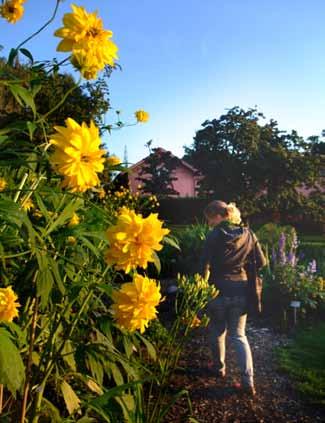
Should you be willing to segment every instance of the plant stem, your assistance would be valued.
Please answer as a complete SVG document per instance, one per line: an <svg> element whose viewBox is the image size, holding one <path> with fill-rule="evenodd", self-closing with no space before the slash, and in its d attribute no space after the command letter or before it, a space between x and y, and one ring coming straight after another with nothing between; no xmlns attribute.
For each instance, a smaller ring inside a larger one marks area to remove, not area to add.
<svg viewBox="0 0 325 423"><path fill-rule="evenodd" d="M0 384L0 414L2 414L3 402L3 384Z"/></svg>
<svg viewBox="0 0 325 423"><path fill-rule="evenodd" d="M28 173L25 173L21 182L19 186L13 201L16 203L18 200L21 193L23 187L28 177Z"/></svg>
<svg viewBox="0 0 325 423"><path fill-rule="evenodd" d="M56 5L53 13L51 17L44 25L31 35L23 41L17 46L16 50L18 50L25 44L40 33L41 32L54 20L58 10L59 4L61 0L56 0Z"/></svg>
<svg viewBox="0 0 325 423"><path fill-rule="evenodd" d="M36 327L38 311L38 299L39 298L35 297L35 301L34 308L32 324L31 329L30 342L28 358L27 366L26 371L26 379L24 388L22 408L21 411L21 418L20 422L23 423L25 422L25 420L29 390L30 381L31 377L32 355L33 351L35 336ZM36 280L36 276L37 272L35 274L34 281Z"/></svg>

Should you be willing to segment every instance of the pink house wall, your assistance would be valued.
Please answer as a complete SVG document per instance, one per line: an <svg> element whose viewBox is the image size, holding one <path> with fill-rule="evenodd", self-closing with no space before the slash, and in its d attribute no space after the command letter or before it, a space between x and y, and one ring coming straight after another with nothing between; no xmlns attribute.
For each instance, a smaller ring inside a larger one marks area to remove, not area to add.
<svg viewBox="0 0 325 423"><path fill-rule="evenodd" d="M173 189L179 193L178 197L195 197L196 193L195 188L197 184L198 178L195 174L194 170L188 168L184 165L182 165L173 170L172 176L178 178L172 183ZM138 187L141 182L136 178L139 177L139 172L141 168L140 164L131 168L128 176L129 178L129 184L131 192L135 193L141 191ZM146 175L142 175L141 177L146 177Z"/></svg>

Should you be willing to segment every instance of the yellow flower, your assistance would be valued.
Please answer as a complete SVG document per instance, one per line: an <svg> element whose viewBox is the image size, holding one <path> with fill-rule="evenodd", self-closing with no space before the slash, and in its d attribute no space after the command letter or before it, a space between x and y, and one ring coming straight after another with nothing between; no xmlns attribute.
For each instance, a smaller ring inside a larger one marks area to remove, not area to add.
<svg viewBox="0 0 325 423"><path fill-rule="evenodd" d="M73 245L77 244L75 243L77 242L75 237L73 236L68 236L67 239L68 244Z"/></svg>
<svg viewBox="0 0 325 423"><path fill-rule="evenodd" d="M24 200L22 204L22 208L26 211L29 211L35 207L33 202L31 198L27 198L29 199Z"/></svg>
<svg viewBox="0 0 325 423"><path fill-rule="evenodd" d="M121 159L114 155L107 157L107 162L110 167L113 167L118 165L121 164Z"/></svg>
<svg viewBox="0 0 325 423"><path fill-rule="evenodd" d="M124 283L119 291L114 291L112 295L114 303L111 308L111 311L116 320L118 325L122 328L133 332L137 330L143 333L148 325L149 321L156 318L157 312L156 308L161 300L160 286L156 282L155 280L136 274L134 277L132 282Z"/></svg>
<svg viewBox="0 0 325 423"><path fill-rule="evenodd" d="M6 288L0 288L0 320L6 321L11 323L13 319L18 316L18 312L17 308L21 305L15 301L19 298L17 296L10 286Z"/></svg>
<svg viewBox="0 0 325 423"><path fill-rule="evenodd" d="M202 322L201 321L197 316L194 316L194 317L191 323L190 327L192 328L196 328L200 326Z"/></svg>
<svg viewBox="0 0 325 423"><path fill-rule="evenodd" d="M33 212L33 216L38 219L39 219L43 216L42 212L38 209L35 209Z"/></svg>
<svg viewBox="0 0 325 423"><path fill-rule="evenodd" d="M107 235L110 246L106 254L106 260L108 264L116 265L116 269L124 270L127 273L139 266L146 269L148 262L154 262L154 255L155 251L159 251L163 248L160 243L165 235L169 233L169 230L162 228L162 223L158 218L158 214L150 214L147 218L143 218L141 214L137 214L131 210L123 206L119 211L118 219L116 225L111 226L107 231Z"/></svg>
<svg viewBox="0 0 325 423"><path fill-rule="evenodd" d="M99 199L104 199L106 197L106 193L104 189L102 188L98 191L98 195Z"/></svg>
<svg viewBox="0 0 325 423"><path fill-rule="evenodd" d="M6 182L5 178L0 177L0 192L4 191L4 190L7 186L7 180Z"/></svg>
<svg viewBox="0 0 325 423"><path fill-rule="evenodd" d="M21 5L26 1L24 0L8 0L1 6L0 7L0 13L2 17L6 19L9 23L15 23L22 18L24 11L24 7Z"/></svg>
<svg viewBox="0 0 325 423"><path fill-rule="evenodd" d="M49 141L55 146L55 151L51 158L51 162L56 169L64 178L62 186L67 188L74 192L84 192L88 189L98 185L100 182L97 173L103 172L104 166L104 150L99 148L101 142L98 129L92 121L89 128L85 122L80 125L69 117L65 122L67 127L55 126L56 132Z"/></svg>
<svg viewBox="0 0 325 423"><path fill-rule="evenodd" d="M74 213L68 224L69 227L72 227L78 225L80 223L80 219L78 215L75 213Z"/></svg>
<svg viewBox="0 0 325 423"><path fill-rule="evenodd" d="M72 13L66 13L63 18L63 27L57 30L54 35L62 39L57 48L58 51L68 52L71 51L72 55L71 61L76 68L80 70L83 76L87 79L93 79L97 77L97 72L102 70L107 65L113 66L116 59L118 58L117 53L118 49L114 42L110 39L113 35L112 31L103 29L103 22L101 18L97 16L97 12L89 13L82 7L71 5L72 9Z"/></svg>
<svg viewBox="0 0 325 423"><path fill-rule="evenodd" d="M148 121L149 119L149 113L148 113L143 110L139 110L135 112L135 116L138 122L143 123Z"/></svg>

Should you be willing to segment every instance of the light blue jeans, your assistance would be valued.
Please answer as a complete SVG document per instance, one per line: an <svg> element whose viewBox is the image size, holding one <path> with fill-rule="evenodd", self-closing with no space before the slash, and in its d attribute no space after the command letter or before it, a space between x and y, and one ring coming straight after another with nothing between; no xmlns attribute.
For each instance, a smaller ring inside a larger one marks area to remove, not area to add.
<svg viewBox="0 0 325 423"><path fill-rule="evenodd" d="M240 296L229 297L223 296L219 296L208 304L207 313L210 318L210 322L208 328L210 345L216 372L221 375L226 372L225 354L226 350L226 345L225 343L227 331L236 351L238 363L241 374L242 384L245 386L254 386L253 375L253 363L251 351L245 332L247 315L246 306L246 296Z"/></svg>

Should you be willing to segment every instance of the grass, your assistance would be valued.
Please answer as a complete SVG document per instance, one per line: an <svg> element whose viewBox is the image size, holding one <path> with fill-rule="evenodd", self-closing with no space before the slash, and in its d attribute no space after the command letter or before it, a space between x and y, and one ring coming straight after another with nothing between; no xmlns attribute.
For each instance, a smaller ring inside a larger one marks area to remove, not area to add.
<svg viewBox="0 0 325 423"><path fill-rule="evenodd" d="M320 404L325 405L325 324L323 323L312 329L301 331L295 338L292 344L278 349L277 352L280 368L291 376L295 382L295 386L304 399L314 404Z"/></svg>

